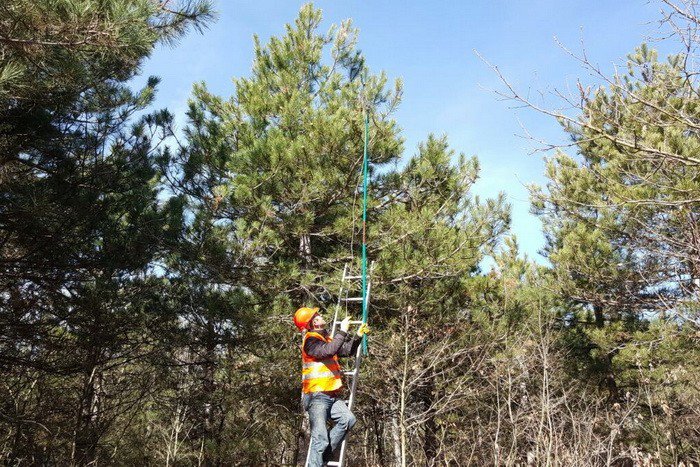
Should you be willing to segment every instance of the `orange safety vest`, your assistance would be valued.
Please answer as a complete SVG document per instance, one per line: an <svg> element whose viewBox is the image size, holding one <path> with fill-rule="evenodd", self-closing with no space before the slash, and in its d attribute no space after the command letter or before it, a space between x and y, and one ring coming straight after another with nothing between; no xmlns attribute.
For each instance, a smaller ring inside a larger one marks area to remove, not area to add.
<svg viewBox="0 0 700 467"><path fill-rule="evenodd" d="M321 360L316 359L306 354L304 349L307 338L312 337L318 338L328 343L332 341L331 337L325 337L321 334L316 332L308 331L303 338L302 347L302 361L303 365L302 372L302 389L304 394L308 393L330 391L334 391L342 387L341 370L337 355L327 359Z"/></svg>

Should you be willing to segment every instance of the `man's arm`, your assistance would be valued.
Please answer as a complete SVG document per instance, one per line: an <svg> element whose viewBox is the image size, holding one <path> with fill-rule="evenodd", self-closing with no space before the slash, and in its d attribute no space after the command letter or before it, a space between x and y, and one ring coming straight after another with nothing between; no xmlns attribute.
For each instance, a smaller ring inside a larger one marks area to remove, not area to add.
<svg viewBox="0 0 700 467"><path fill-rule="evenodd" d="M341 330L336 332L336 334L332 341L328 343L316 337L310 337L305 340L304 351L313 358L321 360L330 358L339 353L347 337L347 333Z"/></svg>
<svg viewBox="0 0 700 467"><path fill-rule="evenodd" d="M355 356L357 349L361 342L362 338L356 335L351 338L347 338L338 352L338 357L344 357Z"/></svg>

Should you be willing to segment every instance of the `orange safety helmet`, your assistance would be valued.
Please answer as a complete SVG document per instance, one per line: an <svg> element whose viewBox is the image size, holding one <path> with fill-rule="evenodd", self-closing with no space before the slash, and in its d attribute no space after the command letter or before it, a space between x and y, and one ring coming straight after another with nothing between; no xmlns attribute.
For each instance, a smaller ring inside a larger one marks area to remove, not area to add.
<svg viewBox="0 0 700 467"><path fill-rule="evenodd" d="M297 310L294 315L294 323L300 331L307 329L309 324L319 310L319 308L302 307Z"/></svg>

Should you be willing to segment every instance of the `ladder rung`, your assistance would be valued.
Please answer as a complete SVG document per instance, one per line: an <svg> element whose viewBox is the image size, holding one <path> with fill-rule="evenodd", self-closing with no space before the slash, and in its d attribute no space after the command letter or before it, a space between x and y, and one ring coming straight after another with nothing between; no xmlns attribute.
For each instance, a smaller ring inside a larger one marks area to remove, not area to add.
<svg viewBox="0 0 700 467"><path fill-rule="evenodd" d="M325 465L330 466L341 466L341 463L338 461L330 461L325 464Z"/></svg>
<svg viewBox="0 0 700 467"><path fill-rule="evenodd" d="M344 280L355 280L360 279L363 277L361 276L345 276Z"/></svg>
<svg viewBox="0 0 700 467"><path fill-rule="evenodd" d="M350 370L346 371L343 371L343 375L344 374L348 376L355 376L356 373L355 370Z"/></svg>
<svg viewBox="0 0 700 467"><path fill-rule="evenodd" d="M347 323L351 324L361 324L364 322L361 320L352 320ZM341 321L335 321L333 324L333 326L337 326L339 325Z"/></svg>
<svg viewBox="0 0 700 467"><path fill-rule="evenodd" d="M363 299L363 297L352 297L342 298L341 296L340 300L342 301L353 302L361 302Z"/></svg>

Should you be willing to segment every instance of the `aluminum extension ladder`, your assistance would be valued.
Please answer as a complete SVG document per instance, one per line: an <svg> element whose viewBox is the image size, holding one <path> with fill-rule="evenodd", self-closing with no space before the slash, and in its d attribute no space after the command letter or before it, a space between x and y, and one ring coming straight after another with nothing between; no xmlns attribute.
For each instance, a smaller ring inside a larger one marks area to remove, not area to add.
<svg viewBox="0 0 700 467"><path fill-rule="evenodd" d="M363 302L361 281L362 275L352 275L350 266L346 264L344 268L331 330L331 337L333 337L342 320L349 315L351 310L361 317L363 309ZM353 409L363 350L363 346L359 345L353 358L354 364L352 370L343 370L342 373L349 378L350 395L346 402L349 410ZM345 466L345 459L348 436L346 436L341 444L338 460L329 461L324 465L341 467ZM367 285L366 306L369 308L371 287L371 273L374 265L372 261L367 276ZM312 440L309 439L305 467L308 467L308 462ZM362 324L362 320L351 320L349 324L357 326Z"/></svg>

